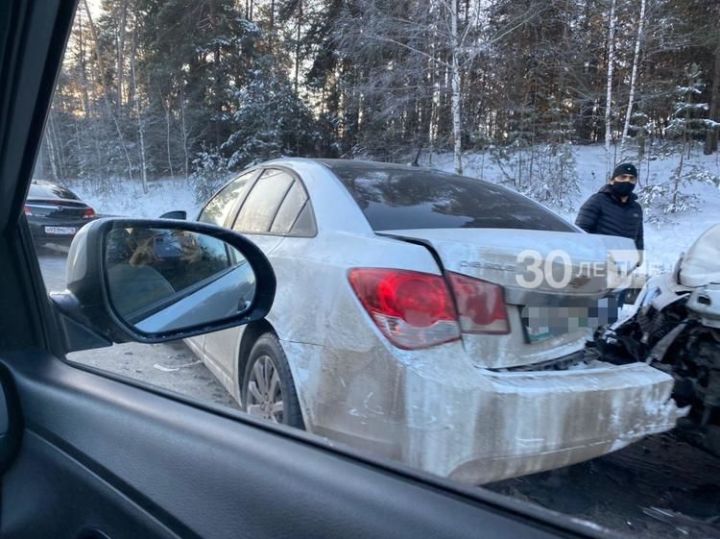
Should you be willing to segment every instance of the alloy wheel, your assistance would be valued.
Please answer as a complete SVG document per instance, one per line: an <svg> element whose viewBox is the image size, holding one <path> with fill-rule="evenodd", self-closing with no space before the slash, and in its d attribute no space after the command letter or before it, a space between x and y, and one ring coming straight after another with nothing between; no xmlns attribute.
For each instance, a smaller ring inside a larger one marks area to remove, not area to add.
<svg viewBox="0 0 720 539"><path fill-rule="evenodd" d="M262 355L256 360L250 373L247 389L247 413L278 423L282 423L284 414L284 404L279 372L269 355Z"/></svg>

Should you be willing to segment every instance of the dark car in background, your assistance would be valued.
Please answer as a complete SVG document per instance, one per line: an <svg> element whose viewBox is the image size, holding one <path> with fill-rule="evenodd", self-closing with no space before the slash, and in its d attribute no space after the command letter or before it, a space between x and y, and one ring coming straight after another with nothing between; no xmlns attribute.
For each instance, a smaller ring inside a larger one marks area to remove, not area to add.
<svg viewBox="0 0 720 539"><path fill-rule="evenodd" d="M80 228L97 217L94 209L84 202L74 193L66 188L44 180L34 180L31 184L24 208L34 241L39 246L50 244L69 244Z"/></svg>

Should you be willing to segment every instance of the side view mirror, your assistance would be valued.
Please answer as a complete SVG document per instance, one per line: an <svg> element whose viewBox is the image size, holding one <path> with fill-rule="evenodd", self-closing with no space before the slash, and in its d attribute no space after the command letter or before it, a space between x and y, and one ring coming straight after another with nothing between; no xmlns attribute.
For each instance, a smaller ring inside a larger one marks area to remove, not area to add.
<svg viewBox="0 0 720 539"><path fill-rule="evenodd" d="M176 210L174 211L166 212L159 217L162 219L187 220L187 212L184 210Z"/></svg>
<svg viewBox="0 0 720 539"><path fill-rule="evenodd" d="M276 283L272 268L266 257L253 243L236 233L210 225L192 222L127 219L101 219L84 226L71 243L67 266L67 290L51 296L66 336L67 352L110 345L114 342L134 341L148 343L159 343L248 323L266 316L273 303Z"/></svg>

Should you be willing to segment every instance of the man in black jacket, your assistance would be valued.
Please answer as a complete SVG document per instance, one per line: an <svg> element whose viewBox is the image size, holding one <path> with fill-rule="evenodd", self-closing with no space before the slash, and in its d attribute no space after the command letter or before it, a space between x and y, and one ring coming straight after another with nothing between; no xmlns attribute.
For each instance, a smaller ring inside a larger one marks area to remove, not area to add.
<svg viewBox="0 0 720 539"><path fill-rule="evenodd" d="M637 180L637 170L635 166L629 163L619 164L614 170L610 182L589 198L582 206L576 220L576 225L589 233L602 234L625 237L634 240L640 258L638 264L642 263L644 246L643 215L642 208L637 201L637 196L633 193ZM618 300L621 307L625 295L623 290Z"/></svg>
<svg viewBox="0 0 720 539"><path fill-rule="evenodd" d="M617 166L613 172L611 181L586 201L581 208L575 223L588 233L603 234L626 237L634 240L637 250L642 251L644 247L643 228L643 215L642 208L637 201L637 197L633 192L637 179L637 171L635 166L629 163L624 163Z"/></svg>

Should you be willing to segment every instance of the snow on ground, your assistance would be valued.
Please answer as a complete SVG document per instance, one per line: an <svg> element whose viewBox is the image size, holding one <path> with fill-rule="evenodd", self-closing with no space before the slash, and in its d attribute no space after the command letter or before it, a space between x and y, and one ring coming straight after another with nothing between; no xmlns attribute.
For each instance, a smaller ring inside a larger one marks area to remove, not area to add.
<svg viewBox="0 0 720 539"><path fill-rule="evenodd" d="M117 216L151 218L156 218L166 212L176 210L186 210L190 218L195 218L201 205L195 199L194 190L187 179L168 179L152 180L148 182L148 193L144 193L141 182L133 180L116 180L111 183L107 182L103 185L87 180L68 181L64 183L82 199L93 207L98 214L106 216Z"/></svg>
<svg viewBox="0 0 720 539"><path fill-rule="evenodd" d="M87 180L67 182L68 186L89 203L101 214L153 218L172 210L186 210L190 218L195 218L201 205L195 198L191 184L186 179L164 179L149 181L149 192L145 194L139 181L116 181L101 187ZM670 270L681 252L685 251L699 235L711 225L720 222L720 189L706 184L696 184L685 188L683 192L699 195L701 200L698 210L673 216L673 223L645 224L646 258L649 273L655 273ZM573 222L576 212L584 200L601 187L605 181L606 160L604 148L600 145L574 147L581 193L572 200L574 211L558 213ZM677 154L670 157L660 157L640 162L640 185L655 184L668 180L677 166L679 158ZM475 153L464 156L465 175L499 183L503 175L488 154ZM685 166L696 164L715 175L720 175L720 154L705 157L699 149L694 149ZM453 171L453 157L450 152L433 155L432 166L445 171ZM426 156L423 165L428 165Z"/></svg>

